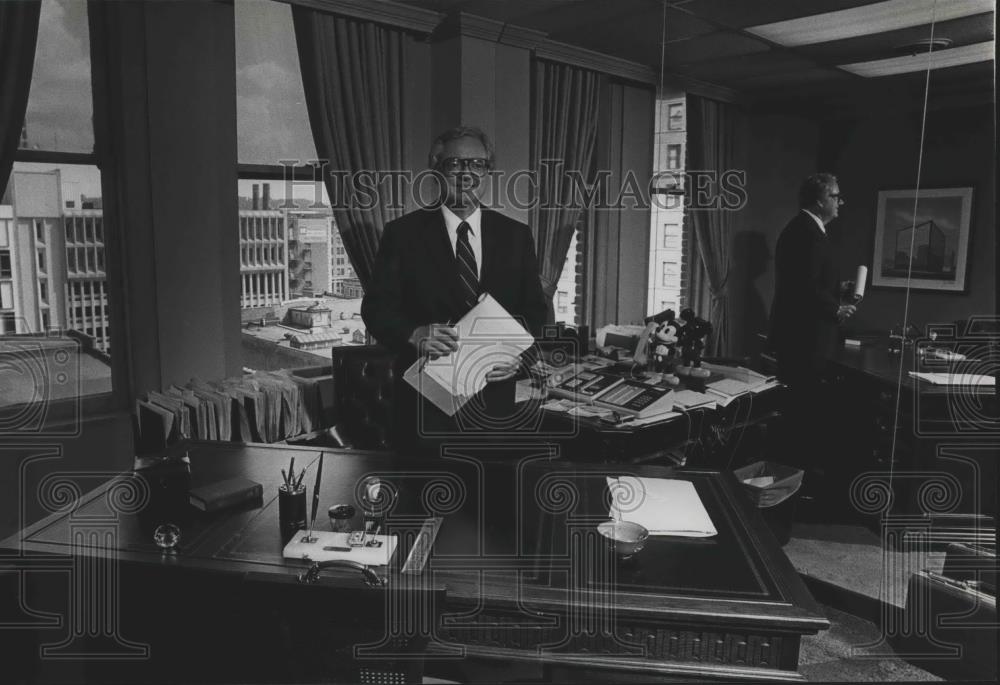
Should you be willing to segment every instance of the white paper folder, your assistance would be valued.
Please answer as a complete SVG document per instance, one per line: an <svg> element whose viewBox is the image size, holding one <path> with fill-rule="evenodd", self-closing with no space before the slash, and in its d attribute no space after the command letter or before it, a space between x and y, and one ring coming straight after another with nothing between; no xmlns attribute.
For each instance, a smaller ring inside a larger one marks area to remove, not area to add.
<svg viewBox="0 0 1000 685"><path fill-rule="evenodd" d="M489 294L483 294L476 305L454 326L458 332L458 350L450 355L433 360L421 358L404 372L404 380L447 415L454 416L467 401L486 386L486 374L497 365L517 363L520 355L534 343L534 337Z"/></svg>
<svg viewBox="0 0 1000 685"><path fill-rule="evenodd" d="M612 519L636 523L646 528L653 536L711 537L716 535L717 531L692 482L683 480L648 478L640 478L632 476L607 477L607 483L611 493L611 505L609 515Z"/></svg>

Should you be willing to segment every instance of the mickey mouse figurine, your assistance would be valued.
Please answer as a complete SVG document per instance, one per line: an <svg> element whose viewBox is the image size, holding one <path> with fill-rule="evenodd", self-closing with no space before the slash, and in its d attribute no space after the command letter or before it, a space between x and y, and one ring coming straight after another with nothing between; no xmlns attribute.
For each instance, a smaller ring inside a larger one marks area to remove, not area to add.
<svg viewBox="0 0 1000 685"><path fill-rule="evenodd" d="M656 324L649 336L650 360L650 370L661 374L661 381L670 385L677 385L680 381L673 372L677 362L679 337L682 326L675 318L673 310L668 310L668 316Z"/></svg>
<svg viewBox="0 0 1000 685"><path fill-rule="evenodd" d="M682 364L676 368L675 374L707 379L711 373L706 369L701 368L701 359L705 344L704 339L713 332L713 327L709 322L696 316L692 309L688 308L681 312L680 318L684 322L679 333L679 345L681 349Z"/></svg>

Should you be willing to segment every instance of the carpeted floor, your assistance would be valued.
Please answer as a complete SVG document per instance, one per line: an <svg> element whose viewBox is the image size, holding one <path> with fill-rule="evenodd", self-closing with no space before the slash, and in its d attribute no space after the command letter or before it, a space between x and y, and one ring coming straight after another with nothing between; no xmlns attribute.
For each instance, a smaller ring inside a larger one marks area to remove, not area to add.
<svg viewBox="0 0 1000 685"><path fill-rule="evenodd" d="M909 575L924 568L940 571L943 561L943 554L883 552L879 537L863 527L796 523L793 527L791 540L783 549L801 575L857 594L876 604L880 601L903 608ZM836 608L824 606L831 628L817 635L803 638L798 669L811 682L887 682L936 681L940 678L895 656L890 646L880 641L882 632L876 624Z"/></svg>
<svg viewBox="0 0 1000 685"><path fill-rule="evenodd" d="M782 548L800 574L849 589L864 596L902 608L905 604L905 594L910 575L925 569L940 573L944 562L944 553L912 551L906 552L884 551L877 535L862 526L806 524L796 523L792 529L792 539Z"/></svg>
<svg viewBox="0 0 1000 685"><path fill-rule="evenodd" d="M831 623L830 629L817 635L803 638L800 652L799 671L807 680L815 682L893 682L937 681L942 679L895 656L886 656L886 646L865 649L864 645L877 644L881 632L870 622L829 607L824 607L827 617Z"/></svg>

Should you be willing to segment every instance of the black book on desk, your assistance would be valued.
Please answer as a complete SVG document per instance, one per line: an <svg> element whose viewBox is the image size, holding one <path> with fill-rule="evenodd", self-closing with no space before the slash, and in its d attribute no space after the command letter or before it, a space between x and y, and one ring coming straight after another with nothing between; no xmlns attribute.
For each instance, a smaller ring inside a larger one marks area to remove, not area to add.
<svg viewBox="0 0 1000 685"><path fill-rule="evenodd" d="M263 489L260 483L241 477L236 477L194 488L189 491L189 504L202 511L209 512L217 511L251 501L262 499Z"/></svg>

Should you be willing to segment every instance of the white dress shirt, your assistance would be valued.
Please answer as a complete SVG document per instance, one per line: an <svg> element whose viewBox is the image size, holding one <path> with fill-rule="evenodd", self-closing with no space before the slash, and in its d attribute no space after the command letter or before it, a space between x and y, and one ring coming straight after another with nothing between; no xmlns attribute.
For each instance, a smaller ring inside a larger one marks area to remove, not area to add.
<svg viewBox="0 0 1000 685"><path fill-rule="evenodd" d="M806 209L802 209L803 212L812 217L824 235L826 234L825 225L821 219L816 215Z"/></svg>
<svg viewBox="0 0 1000 685"><path fill-rule="evenodd" d="M477 277L481 280L482 256L481 224L482 216L481 208L477 207L471 215L464 220L470 227L468 237L471 248L476 260ZM457 252L458 228L462 221L458 216L447 207L442 205L442 212L446 225L453 252L457 259Z"/></svg>

